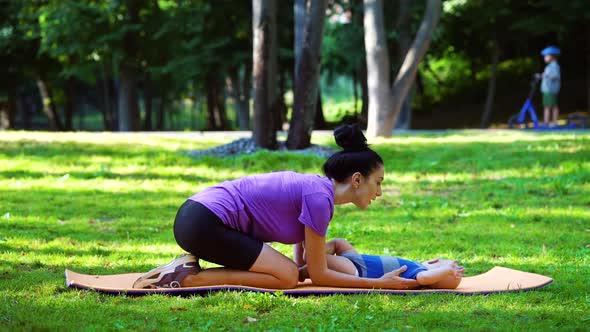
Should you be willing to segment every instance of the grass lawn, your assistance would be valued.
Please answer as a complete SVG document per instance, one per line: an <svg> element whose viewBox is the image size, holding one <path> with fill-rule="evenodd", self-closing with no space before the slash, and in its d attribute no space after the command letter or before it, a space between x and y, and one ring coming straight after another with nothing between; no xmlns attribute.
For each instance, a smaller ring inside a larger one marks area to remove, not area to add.
<svg viewBox="0 0 590 332"><path fill-rule="evenodd" d="M352 206L337 206L328 237L345 237L365 253L397 255L413 259L426 259L440 256L458 259L466 268L467 276L482 273L496 265L547 275L555 279L553 284L536 291L485 296L431 295L407 296L378 295L316 296L295 298L282 295L226 292L203 297L147 296L142 297L112 296L65 288L63 270L67 268L86 273L106 274L143 271L167 262L182 252L174 242L171 227L177 208L193 193L224 180L249 174L286 169L319 174L323 160L317 157L264 152L242 157L193 159L185 155L186 150L211 147L230 140L219 138L174 138L140 134L0 132L0 330L155 330L308 330L319 331L346 330L524 330L543 331L553 329L588 331L590 320L590 133L534 134L519 132L455 132L438 135L428 134L373 140L373 146L387 162L383 196L364 213ZM333 144L330 137L313 137L316 143ZM277 244L272 246L290 256L291 247Z"/></svg>

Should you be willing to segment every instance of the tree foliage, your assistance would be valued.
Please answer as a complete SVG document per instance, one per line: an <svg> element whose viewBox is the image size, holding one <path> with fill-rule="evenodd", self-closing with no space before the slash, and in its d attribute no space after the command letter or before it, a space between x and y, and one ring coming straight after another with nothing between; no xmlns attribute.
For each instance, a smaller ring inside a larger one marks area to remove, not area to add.
<svg viewBox="0 0 590 332"><path fill-rule="evenodd" d="M0 127L47 128L47 121L29 119L42 110L52 110L56 128L75 129L71 117L88 104L103 114L105 129L113 129L119 114L116 100L121 91L124 68L133 68L132 85L136 91L139 111L134 117L144 123L142 127L160 129L180 105L192 105L192 110L207 118L205 129L226 129L236 127L229 122L236 118L228 109L240 109L243 115L248 113L248 100L251 96L249 84L252 68L252 10L250 1L172 0L125 1L121 0L6 0L0 2L0 60L3 64L3 74L0 78ZM498 96L508 96L507 88L521 84L526 91L528 78L543 65L537 51L549 44L557 44L563 49L562 64L564 78L584 82L567 90L572 96L562 99L576 108L589 107L590 71L590 4L585 0L563 2L547 0L445 0L439 26L434 32L430 49L419 69L414 105L419 114L451 106L483 104L487 83L492 74L494 52L498 52ZM362 99L366 101L366 72L361 0L329 0L322 46L321 75L328 78L345 77L361 89ZM276 128L290 119L282 96L294 87L293 1L279 2L277 9L277 94L279 107L274 112ZM419 27L425 1L410 1L410 20L398 26L399 6L397 1L384 1L386 45L392 51L398 49L403 29L414 35ZM391 52L390 77L400 69L403 55ZM51 102L45 105L41 99L40 81ZM137 8L137 16L129 15L132 8ZM228 86L241 88L229 91Z"/></svg>

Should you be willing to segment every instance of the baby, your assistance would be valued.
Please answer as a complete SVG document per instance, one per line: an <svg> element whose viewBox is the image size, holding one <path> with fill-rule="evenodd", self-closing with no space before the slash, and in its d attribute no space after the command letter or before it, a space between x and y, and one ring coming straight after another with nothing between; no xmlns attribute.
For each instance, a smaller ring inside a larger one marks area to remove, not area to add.
<svg viewBox="0 0 590 332"><path fill-rule="evenodd" d="M456 261L440 259L434 259L421 263L390 256L379 256L359 254L351 244L344 239L339 238L330 241L326 243L326 249L328 268L340 272L367 278L380 278L385 274L406 265L407 269L399 276L404 278L417 280L419 284L430 288L445 289L453 289L457 288L463 276L464 271L464 267L457 265ZM299 279L302 281L309 277L306 265L299 268Z"/></svg>

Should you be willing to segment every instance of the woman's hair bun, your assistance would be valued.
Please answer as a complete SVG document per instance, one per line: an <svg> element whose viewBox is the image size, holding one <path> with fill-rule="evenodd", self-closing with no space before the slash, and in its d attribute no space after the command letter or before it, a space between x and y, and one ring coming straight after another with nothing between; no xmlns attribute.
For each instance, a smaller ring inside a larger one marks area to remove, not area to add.
<svg viewBox="0 0 590 332"><path fill-rule="evenodd" d="M350 125L342 125L338 127L334 130L334 135L336 143L346 151L357 151L364 150L368 148L367 141L360 127L356 124Z"/></svg>

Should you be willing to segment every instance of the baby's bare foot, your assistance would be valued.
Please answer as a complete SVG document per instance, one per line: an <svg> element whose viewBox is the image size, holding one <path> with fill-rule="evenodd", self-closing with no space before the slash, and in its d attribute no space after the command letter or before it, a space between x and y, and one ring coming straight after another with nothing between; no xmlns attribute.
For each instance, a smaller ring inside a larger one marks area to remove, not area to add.
<svg viewBox="0 0 590 332"><path fill-rule="evenodd" d="M450 271L450 275L454 276L456 278L462 278L464 274L464 267L457 264L456 261L452 261L454 262L450 265L449 264Z"/></svg>

